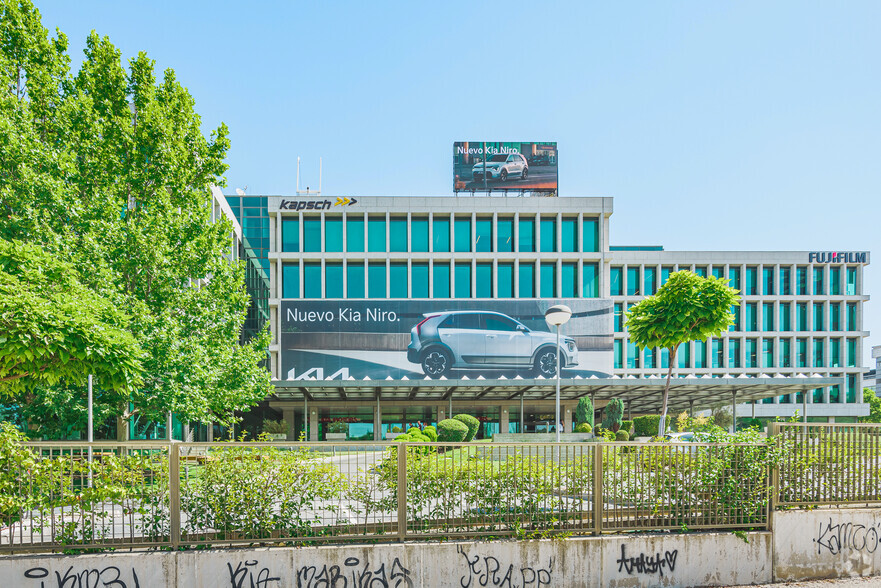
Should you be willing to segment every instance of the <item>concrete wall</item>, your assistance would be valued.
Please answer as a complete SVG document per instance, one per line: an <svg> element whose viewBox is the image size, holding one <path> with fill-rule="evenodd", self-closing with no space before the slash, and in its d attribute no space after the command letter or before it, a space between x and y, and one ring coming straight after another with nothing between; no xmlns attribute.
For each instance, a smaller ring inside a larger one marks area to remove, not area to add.
<svg viewBox="0 0 881 588"><path fill-rule="evenodd" d="M775 513L773 542L775 555L775 579L781 581L853 576L881 575L881 509L823 509L811 511L783 511Z"/></svg>
<svg viewBox="0 0 881 588"><path fill-rule="evenodd" d="M702 533L685 535L667 534L523 541L424 543L229 550L64 556L13 556L0 558L0 586L47 588L90 588L107 585L119 588L187 586L193 588L261 588L301 586L305 588L344 588L411 587L416 588L498 586L522 588L545 586L564 587L602 586L619 587L663 586L696 586L762 583L771 581L771 538L769 533L751 533L749 544L729 533Z"/></svg>

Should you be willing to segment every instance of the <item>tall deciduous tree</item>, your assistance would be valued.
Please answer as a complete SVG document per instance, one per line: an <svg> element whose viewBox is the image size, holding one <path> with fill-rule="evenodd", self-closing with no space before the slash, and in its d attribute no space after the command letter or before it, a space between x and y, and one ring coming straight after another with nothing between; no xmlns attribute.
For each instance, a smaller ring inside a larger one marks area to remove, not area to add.
<svg viewBox="0 0 881 588"><path fill-rule="evenodd" d="M76 73L71 72L66 39L61 33L51 39L40 21L40 15L29 0L0 0L0 238L34 242L53 254L70 261L86 286L111 300L131 316L129 329L143 350L144 380L117 409L124 419L136 412L160 420L170 410L187 420L230 422L233 411L244 409L263 399L270 390L268 373L261 365L269 339L265 332L245 346L238 341L248 303L242 263L231 261L231 224L223 219L213 223L210 185L223 185L224 159L229 146L225 124L205 136L191 96L169 68L157 81L153 61L141 52L124 67L119 52L108 39L93 33L87 39L84 62Z"/></svg>
<svg viewBox="0 0 881 588"><path fill-rule="evenodd" d="M870 423L881 423L881 397L878 397L874 389L867 387L863 389L864 402L869 406L870 412L868 416L859 418L861 422Z"/></svg>
<svg viewBox="0 0 881 588"><path fill-rule="evenodd" d="M655 295L646 298L635 305L627 313L626 327L629 333L630 341L642 349L658 347L669 349L669 364L663 397L662 411L658 433L659 437L664 434L670 384L677 351L681 344L694 340L703 341L712 336L718 336L734 323L731 307L740 303L738 291L728 286L726 279L711 277L703 278L689 271L680 271L672 274Z"/></svg>

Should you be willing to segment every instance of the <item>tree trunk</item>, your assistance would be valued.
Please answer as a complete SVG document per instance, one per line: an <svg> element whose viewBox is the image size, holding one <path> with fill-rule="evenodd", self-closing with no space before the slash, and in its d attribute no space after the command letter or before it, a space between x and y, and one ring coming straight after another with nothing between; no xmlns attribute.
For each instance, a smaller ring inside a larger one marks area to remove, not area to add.
<svg viewBox="0 0 881 588"><path fill-rule="evenodd" d="M667 378L666 379L662 407L661 417L659 421L658 437L662 437L665 432L666 418L668 402L668 398L671 381L673 367L676 353L678 349L678 345L669 349L670 353Z"/></svg>

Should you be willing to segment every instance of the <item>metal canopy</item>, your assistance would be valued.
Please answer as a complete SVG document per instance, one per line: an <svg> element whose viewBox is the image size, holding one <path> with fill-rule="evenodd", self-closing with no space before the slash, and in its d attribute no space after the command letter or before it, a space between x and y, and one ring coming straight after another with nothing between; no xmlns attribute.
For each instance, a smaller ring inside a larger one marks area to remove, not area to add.
<svg viewBox="0 0 881 588"><path fill-rule="evenodd" d="M398 402L444 402L451 398L457 402L475 402L488 405L510 402L523 396L525 401L551 401L555 393L556 379L517 379L436 380L347 380L290 380L273 382L276 391L270 400L285 401L301 401L305 398L312 402L324 403L368 401ZM806 391L833 385L844 385L843 378L798 374L793 376L755 377L676 377L672 378L668 404L668 413L690 409L691 403L702 408L719 405L730 405L733 391L737 393L737 403ZM561 379L561 400L573 400L591 394L598 405L615 397L632 403L632 411L652 413L661 411L665 378L609 377L611 378Z"/></svg>

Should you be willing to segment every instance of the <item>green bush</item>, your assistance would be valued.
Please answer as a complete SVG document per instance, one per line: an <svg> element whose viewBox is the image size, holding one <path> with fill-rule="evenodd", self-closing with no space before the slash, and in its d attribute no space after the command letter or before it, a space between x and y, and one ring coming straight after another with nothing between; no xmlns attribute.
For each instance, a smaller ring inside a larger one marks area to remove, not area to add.
<svg viewBox="0 0 881 588"><path fill-rule="evenodd" d="M422 431L423 435L427 436L432 442L436 442L438 439L438 434L436 428L432 426L427 426Z"/></svg>
<svg viewBox="0 0 881 588"><path fill-rule="evenodd" d="M594 426L594 408L590 398L585 396L586 397L579 398L575 412L575 422L579 424L589 424L592 430Z"/></svg>
<svg viewBox="0 0 881 588"><path fill-rule="evenodd" d="M406 433L404 433L397 435L393 440L393 441L398 442L409 442L414 440L410 434Z"/></svg>
<svg viewBox="0 0 881 588"><path fill-rule="evenodd" d="M617 432L621 426L624 412L624 405L622 400L618 398L613 398L605 407L603 411L603 420L602 424L604 429L606 429Z"/></svg>
<svg viewBox="0 0 881 588"><path fill-rule="evenodd" d="M615 440L621 442L626 442L630 440L629 434L626 430L619 429L615 434Z"/></svg>
<svg viewBox="0 0 881 588"><path fill-rule="evenodd" d="M422 432L420 428L413 426L415 427L410 427L406 432L411 435L416 434L421 434Z"/></svg>
<svg viewBox="0 0 881 588"><path fill-rule="evenodd" d="M341 421L334 421L328 424L327 433L348 433L348 423Z"/></svg>
<svg viewBox="0 0 881 588"><path fill-rule="evenodd" d="M653 437L657 435L660 419L660 415L646 415L644 416L640 416L633 419L635 436L644 436Z"/></svg>
<svg viewBox="0 0 881 588"><path fill-rule="evenodd" d="M469 442L473 440L480 426L480 423L478 419L470 415L464 414L458 414L453 417L453 419L461 422L466 425L468 431L464 441Z"/></svg>
<svg viewBox="0 0 881 588"><path fill-rule="evenodd" d="M580 423L576 425L575 430L576 433L589 433L593 430L592 429L591 425L587 423Z"/></svg>
<svg viewBox="0 0 881 588"><path fill-rule="evenodd" d="M438 442L449 442L453 443L463 441L469 433L469 427L459 420L453 419L446 419L439 422L437 426L438 438Z"/></svg>
<svg viewBox="0 0 881 588"><path fill-rule="evenodd" d="M391 428L391 432L394 433L399 433L403 432L402 428L399 426L396 425Z"/></svg>
<svg viewBox="0 0 881 588"><path fill-rule="evenodd" d="M623 420L621 424L620 430L623 430L628 432L629 434L633 432L633 428L634 422L631 420Z"/></svg>
<svg viewBox="0 0 881 588"><path fill-rule="evenodd" d="M265 419L262 425L262 432L268 434L286 434L288 426L285 420L277 421L273 420Z"/></svg>

